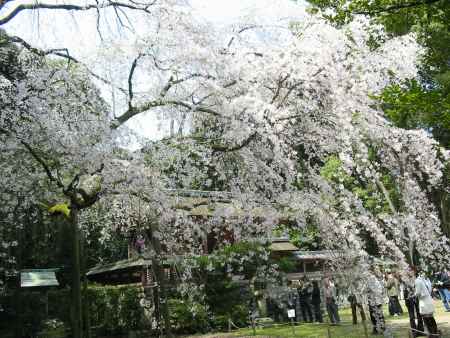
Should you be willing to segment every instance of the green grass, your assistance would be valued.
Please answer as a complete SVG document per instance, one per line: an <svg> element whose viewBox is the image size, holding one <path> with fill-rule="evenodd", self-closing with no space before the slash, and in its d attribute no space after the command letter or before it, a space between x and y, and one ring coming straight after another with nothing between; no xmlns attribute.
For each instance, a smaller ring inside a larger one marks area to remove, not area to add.
<svg viewBox="0 0 450 338"><path fill-rule="evenodd" d="M324 338L365 338L364 328L358 316L358 325L352 325L351 320L351 311L349 308L340 310L340 316L342 322L340 326L331 326L327 324L319 324L315 323L298 325L294 327L295 336L291 326L285 324L278 326L256 329L256 336L275 337ZM384 312L388 328L396 338L405 338L409 337L409 321L407 312L398 317L390 317L387 313L387 307L385 307ZM439 328L443 333L443 337L450 337L450 316L443 311L442 306L440 302L436 302L437 311L436 316ZM242 329L232 334L237 337L248 336L253 336L253 330L251 329ZM369 317L367 323L368 337L376 337L371 335L372 327ZM404 312L407 309L403 306Z"/></svg>

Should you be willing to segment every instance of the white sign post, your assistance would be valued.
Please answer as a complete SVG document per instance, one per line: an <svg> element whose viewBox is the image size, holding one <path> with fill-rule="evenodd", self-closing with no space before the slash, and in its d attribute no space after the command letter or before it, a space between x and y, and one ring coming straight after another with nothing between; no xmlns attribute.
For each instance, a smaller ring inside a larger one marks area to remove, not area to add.
<svg viewBox="0 0 450 338"><path fill-rule="evenodd" d="M292 325L292 329L294 337L295 337L295 330L294 323L295 313L295 309L288 309L287 311L288 317L290 320Z"/></svg>

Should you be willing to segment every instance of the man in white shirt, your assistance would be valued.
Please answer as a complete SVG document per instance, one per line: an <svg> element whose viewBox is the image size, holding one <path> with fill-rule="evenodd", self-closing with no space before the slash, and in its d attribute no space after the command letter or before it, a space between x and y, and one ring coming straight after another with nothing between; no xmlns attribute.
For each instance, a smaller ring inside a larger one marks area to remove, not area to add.
<svg viewBox="0 0 450 338"><path fill-rule="evenodd" d="M434 313L435 309L433 301L431 294L432 288L430 280L426 277L424 272L418 269L417 277L415 280L415 294L419 301L419 311L423 319L425 325L429 333L429 337L437 337L438 331L436 322L434 318Z"/></svg>
<svg viewBox="0 0 450 338"><path fill-rule="evenodd" d="M336 289L333 283L329 278L325 278L324 283L324 297L325 299L326 307L331 323L336 325L340 323L340 319L338 311L338 307L336 303Z"/></svg>

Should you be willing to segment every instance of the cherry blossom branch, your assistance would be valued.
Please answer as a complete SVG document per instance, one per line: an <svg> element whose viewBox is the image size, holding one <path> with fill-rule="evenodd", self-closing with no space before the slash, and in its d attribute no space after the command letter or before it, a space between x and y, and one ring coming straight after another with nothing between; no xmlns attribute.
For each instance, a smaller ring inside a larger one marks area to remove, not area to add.
<svg viewBox="0 0 450 338"><path fill-rule="evenodd" d="M80 65L92 76L98 80L104 83L109 85L114 86L110 81L97 74L90 70L88 66L74 57L70 55L70 54L67 48L60 48L44 50L34 47L21 38L16 36L9 37L9 39L12 42L18 43L31 52L37 55L42 57L50 55L53 55L64 58L71 62L71 61ZM115 87L119 90L126 95L127 91L120 87Z"/></svg>
<svg viewBox="0 0 450 338"><path fill-rule="evenodd" d="M57 186L64 189L64 185L61 180L53 175L50 168L47 164L30 145L26 142L22 140L20 140L20 142L28 151L31 155L43 168L47 176L50 180L51 181L57 184Z"/></svg>
<svg viewBox="0 0 450 338"><path fill-rule="evenodd" d="M193 105L183 101L179 100L171 100L157 99L145 103L137 107L133 107L129 109L124 113L120 116L114 119L111 123L111 128L116 129L123 124L133 117L149 110L152 108L171 105L183 107L192 111L200 112L204 112L215 116L224 118L224 116L214 110L207 107Z"/></svg>
<svg viewBox="0 0 450 338"><path fill-rule="evenodd" d="M252 26L248 26L244 27L237 32L236 35L231 38L227 45L227 48L229 48L232 44L236 36L237 35L242 33L248 30L256 28L262 27L264 26L258 25L250 25Z"/></svg>
<svg viewBox="0 0 450 338"><path fill-rule="evenodd" d="M127 3L128 2L112 1L109 0L102 3L94 4L81 5L58 3L50 3L34 2L30 4L19 4L10 11L7 15L0 19L0 25L3 25L10 21L18 14L23 11L29 10L48 9L66 10L69 11L86 11L92 9L100 9L109 7L113 7L114 9L121 8L125 8L135 10L140 10L149 13L149 7L156 3L156 0L153 1L147 4L144 4L135 2ZM11 1L5 1L0 8L1 10L5 3Z"/></svg>
<svg viewBox="0 0 450 338"><path fill-rule="evenodd" d="M223 145L219 144L212 144L211 147L214 152L223 152L227 153L228 152L232 152L240 150L247 146L255 139L257 135L257 131L255 131L252 133L244 140L239 144L232 146Z"/></svg>

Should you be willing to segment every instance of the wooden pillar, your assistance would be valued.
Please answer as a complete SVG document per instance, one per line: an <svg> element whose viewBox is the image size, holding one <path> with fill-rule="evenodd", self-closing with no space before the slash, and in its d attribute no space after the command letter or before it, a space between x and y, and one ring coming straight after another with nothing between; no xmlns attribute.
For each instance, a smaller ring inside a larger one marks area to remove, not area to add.
<svg viewBox="0 0 450 338"><path fill-rule="evenodd" d="M78 211L77 206L72 204L70 210L70 225L72 233L72 269L71 292L72 300L71 304L72 308L72 338L83 338L82 321L82 298L80 276L81 278L80 253L80 236L78 226Z"/></svg>

